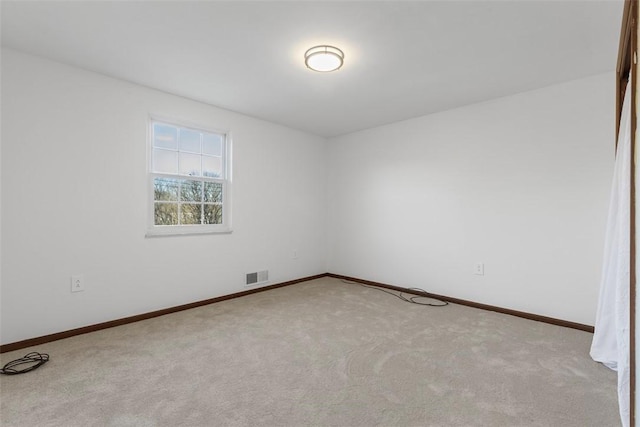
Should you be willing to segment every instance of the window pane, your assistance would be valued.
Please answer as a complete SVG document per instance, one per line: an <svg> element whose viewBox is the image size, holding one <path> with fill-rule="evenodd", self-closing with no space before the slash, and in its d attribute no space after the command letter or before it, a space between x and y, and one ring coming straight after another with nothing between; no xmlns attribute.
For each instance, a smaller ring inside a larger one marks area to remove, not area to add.
<svg viewBox="0 0 640 427"><path fill-rule="evenodd" d="M177 129L176 127L160 123L153 123L153 131L154 147L166 148L173 149L177 149Z"/></svg>
<svg viewBox="0 0 640 427"><path fill-rule="evenodd" d="M202 202L202 182L198 181L186 180L182 182L181 194L180 201L187 201Z"/></svg>
<svg viewBox="0 0 640 427"><path fill-rule="evenodd" d="M200 155L184 153L180 153L180 174L184 175L195 176L201 176L201 157Z"/></svg>
<svg viewBox="0 0 640 427"><path fill-rule="evenodd" d="M202 204L181 204L181 224L201 224L201 212Z"/></svg>
<svg viewBox="0 0 640 427"><path fill-rule="evenodd" d="M202 156L203 176L209 177L222 178L222 159L219 157Z"/></svg>
<svg viewBox="0 0 640 427"><path fill-rule="evenodd" d="M154 212L155 216L154 225L178 225L178 203L157 203L156 201Z"/></svg>
<svg viewBox="0 0 640 427"><path fill-rule="evenodd" d="M187 151L197 153L199 154L201 152L200 143L200 133L196 131L181 128L179 136L180 147L180 151Z"/></svg>
<svg viewBox="0 0 640 427"><path fill-rule="evenodd" d="M215 202L222 203L222 184L220 183L204 182L204 202Z"/></svg>
<svg viewBox="0 0 640 427"><path fill-rule="evenodd" d="M178 153L176 152L159 149L153 149L153 171L160 173L177 173L177 158Z"/></svg>
<svg viewBox="0 0 640 427"><path fill-rule="evenodd" d="M204 205L204 224L222 224L222 205Z"/></svg>
<svg viewBox="0 0 640 427"><path fill-rule="evenodd" d="M208 131L151 120L151 175L153 187L153 223L157 226L167 226L168 230L172 226L205 224L212 225L223 223L223 200L226 196L226 182L227 168L225 156L226 150L226 134ZM200 231L199 226L194 229Z"/></svg>
<svg viewBox="0 0 640 427"><path fill-rule="evenodd" d="M179 182L176 180L164 178L154 178L154 200L159 201L178 201L178 196Z"/></svg>
<svg viewBox="0 0 640 427"><path fill-rule="evenodd" d="M213 134L203 134L203 153L206 154L216 156L222 156L222 149L223 135Z"/></svg>

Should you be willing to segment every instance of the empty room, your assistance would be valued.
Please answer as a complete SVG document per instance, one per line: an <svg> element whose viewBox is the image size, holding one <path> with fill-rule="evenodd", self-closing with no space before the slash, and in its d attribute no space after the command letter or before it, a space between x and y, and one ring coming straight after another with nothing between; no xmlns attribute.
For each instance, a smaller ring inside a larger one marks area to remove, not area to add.
<svg viewBox="0 0 640 427"><path fill-rule="evenodd" d="M0 93L0 426L635 426L635 146L638 1L142 1L1 1Z"/></svg>

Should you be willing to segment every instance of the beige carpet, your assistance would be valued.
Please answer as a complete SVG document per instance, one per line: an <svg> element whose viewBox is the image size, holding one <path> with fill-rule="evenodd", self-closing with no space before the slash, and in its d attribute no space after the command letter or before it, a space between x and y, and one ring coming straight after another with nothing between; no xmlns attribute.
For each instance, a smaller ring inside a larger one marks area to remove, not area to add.
<svg viewBox="0 0 640 427"><path fill-rule="evenodd" d="M456 305L440 308L411 305L376 290L325 278L1 355L2 364L35 350L51 354L51 361L40 369L23 375L0 377L2 426L479 426L618 426L615 373L589 359L588 351L592 334Z"/></svg>

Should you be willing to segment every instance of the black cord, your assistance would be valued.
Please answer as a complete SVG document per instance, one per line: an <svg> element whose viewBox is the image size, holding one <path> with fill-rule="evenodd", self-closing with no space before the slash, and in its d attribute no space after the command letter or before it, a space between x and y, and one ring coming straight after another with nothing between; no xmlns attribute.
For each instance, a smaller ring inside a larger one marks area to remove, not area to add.
<svg viewBox="0 0 640 427"><path fill-rule="evenodd" d="M346 280L342 279L342 283L355 284L368 288L374 289L394 296L406 302L424 306L439 307L447 306L449 303L445 301L429 296L428 292L422 289L418 288L406 288L409 290L422 293L424 295L417 295L410 297L405 297L403 291L397 291L400 293L395 293L377 286L367 285L360 283ZM433 300L440 302L440 304L436 304L421 302L414 300L417 298L425 298Z"/></svg>
<svg viewBox="0 0 640 427"><path fill-rule="evenodd" d="M49 355L47 354L35 352L31 352L26 355L22 358L14 360L8 363L0 370L0 374L11 375L22 374L36 369L46 363L49 359ZM20 370L16 370L15 367L25 364L32 364L32 365Z"/></svg>

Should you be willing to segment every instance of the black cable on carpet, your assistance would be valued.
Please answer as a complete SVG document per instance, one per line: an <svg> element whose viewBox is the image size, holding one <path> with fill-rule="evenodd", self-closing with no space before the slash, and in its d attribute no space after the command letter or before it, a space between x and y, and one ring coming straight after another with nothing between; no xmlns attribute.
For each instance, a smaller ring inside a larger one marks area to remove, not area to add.
<svg viewBox="0 0 640 427"><path fill-rule="evenodd" d="M388 290L382 288L377 286L369 285L343 279L342 278L342 283L355 284L368 288L374 289L389 294L406 302L424 306L439 307L447 306L449 303L445 301L435 298L429 295L429 293L422 289L418 288L407 288L407 290L414 291L412 293L416 296L409 297L405 297L404 294L408 292L397 291L398 293ZM438 301L438 304L429 303L421 301L417 301L416 298L425 298L431 300ZM415 295L416 293L419 295Z"/></svg>
<svg viewBox="0 0 640 427"><path fill-rule="evenodd" d="M49 360L49 355L47 354L35 352L32 352L19 359L17 359L7 363L1 370L0 368L0 374L11 375L21 374L32 371L38 368L44 364ZM17 369L15 368L21 365L26 365L28 364L31 366L24 367L21 369Z"/></svg>

